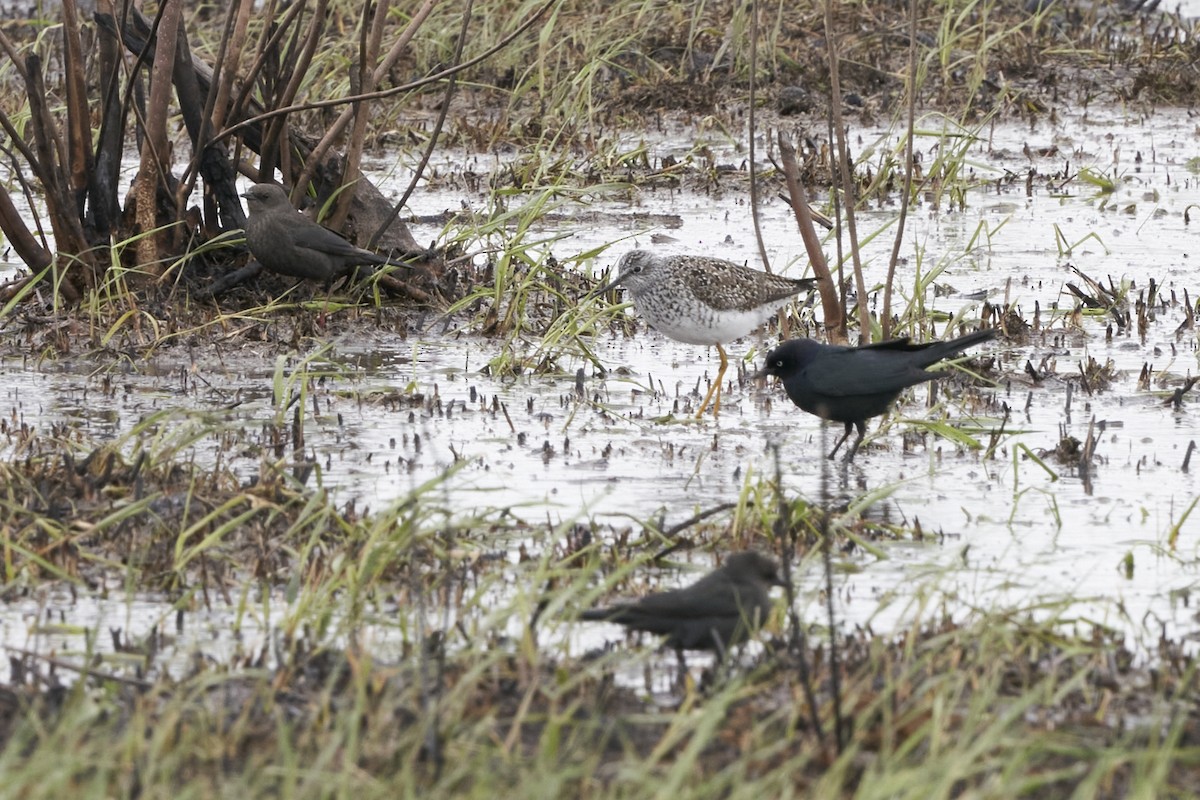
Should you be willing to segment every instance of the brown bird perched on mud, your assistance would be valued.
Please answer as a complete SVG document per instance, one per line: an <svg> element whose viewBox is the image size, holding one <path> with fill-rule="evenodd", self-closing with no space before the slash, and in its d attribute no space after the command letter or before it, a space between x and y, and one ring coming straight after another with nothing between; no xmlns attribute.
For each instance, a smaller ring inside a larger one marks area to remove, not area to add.
<svg viewBox="0 0 1200 800"><path fill-rule="evenodd" d="M687 587L648 595L638 600L583 612L579 618L586 621L604 621L619 624L631 629L664 635L664 643L675 649L682 665L682 650L687 649L715 650L721 656L731 646L743 641L764 622L771 608L770 587L787 585L780 576L777 562L764 554L754 551L743 551L730 556L723 565Z"/></svg>
<svg viewBox="0 0 1200 800"><path fill-rule="evenodd" d="M247 244L252 254L265 268L283 275L322 282L327 286L360 266L407 265L370 251L356 247L336 233L311 220L292 206L284 189L274 184L258 183L240 195L247 200L248 217L245 230Z"/></svg>

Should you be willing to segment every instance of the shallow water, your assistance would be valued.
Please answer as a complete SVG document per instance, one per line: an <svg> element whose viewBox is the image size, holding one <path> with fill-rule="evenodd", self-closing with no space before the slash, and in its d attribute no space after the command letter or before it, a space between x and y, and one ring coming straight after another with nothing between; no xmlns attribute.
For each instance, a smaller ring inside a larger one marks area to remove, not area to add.
<svg viewBox="0 0 1200 800"><path fill-rule="evenodd" d="M920 272L945 267L921 300L927 310L976 319L981 299L1012 302L1028 322L1039 304L1042 333L977 348L1000 356L1002 379L976 421L985 444L1007 405L1012 410L994 460L919 431L929 389L919 387L894 414L870 422L863 450L848 468L822 458L840 431L796 410L778 387L735 381L717 421L690 422L688 414L717 368L717 353L642 331L631 337L606 335L588 343L608 374L573 356L560 358L561 374L500 379L479 371L502 350L502 342L444 334L435 323L405 340L373 331L338 341L314 360L336 373L315 389L321 412L307 421L306 436L321 482L339 498L379 509L460 463L440 490L450 507L504 509L534 525L592 519L638 529L644 519L676 525L700 510L736 500L743 487L775 472L771 445L779 445L788 495L835 507L886 488L867 516L922 528L925 540L884 543L840 556L835 593L844 625L868 624L879 632L909 623L914 605L930 604L954 614L975 606L1033 608L1043 599L1076 596L1073 614L1125 629L1132 637L1193 636L1198 626L1186 601L1196 582L1200 521L1188 515L1198 495L1196 478L1181 467L1200 430L1191 395L1178 412L1163 401L1197 366L1196 332L1177 329L1186 318L1180 304L1157 308L1144 340L1134 330L1107 332L1109 317L1065 314L1076 305L1064 284L1081 283L1068 264L1103 282L1159 283L1162 297L1196 298L1197 206L1185 225L1184 210L1200 201L1200 134L1186 112L1159 112L1148 118L1091 110L1086 118L1029 127L996 127L969 148L969 164L986 184L970 192L962 210L923 204L910 211L896 302L905 303ZM279 346L264 344L260 351L213 345L189 370L184 353L158 352L150 360L97 364L93 358L2 362L4 413L39 428L63 422L101 440L121 436L149 414L167 414L160 436L182 436L190 425L222 424L252 442L272 415L271 381ZM712 196L664 190L591 201L575 221L559 219L530 236L562 237L549 246L559 261L627 236L590 266L597 276L633 245L661 252L702 252L758 264L744 191L733 184ZM71 621L96 630L123 626L133 638L175 618L153 598L137 596L114 603L72 601ZM774 270L803 275L804 251L787 206L767 197L761 222ZM1031 161L1041 174L1090 168L1118 180L1110 195L1079 179L1025 187L1025 142L1035 149L1055 144L1060 154ZM28 648L43 606L29 598L0 606L0 642ZM1085 440L1092 425L1101 430L1089 482L1048 454L1065 435ZM1113 386L1094 395L1066 386L1087 356L1116 366ZM605 625L566 626L545 622L573 653L621 636ZM419 193L411 204L421 213L486 202L483 194L458 189ZM183 638L215 654L250 647L201 623L189 624ZM863 246L869 285L883 281L891 228ZM752 337L730 346L732 367L756 368L773 339ZM369 399L411 391L440 398L440 413ZM822 580L814 561L800 572L802 607L811 617ZM653 158L686 152L694 138L684 132L651 145ZM859 215L861 236L893 223L895 207ZM1034 386L1023 369L1051 354L1059 375ZM286 603L275 597L261 623L248 626L243 637L277 623ZM856 151L867 161L883 131L862 129ZM741 163L741 149L714 141L719 163ZM372 639L386 650L395 633L382 622ZM1153 368L1152 393L1136 388L1144 364ZM652 229L640 220L676 216L680 224ZM1022 447L1043 455L1056 478L1023 454ZM197 443L198 458L217 458L214 441ZM404 180L399 170L380 179L386 192ZM436 227L416 226L419 242L441 235ZM586 401L574 395L577 369L583 369ZM934 139L925 138L923 164L932 164ZM694 577L666 573L663 586ZM517 635L525 620L512 618L505 625ZM962 420L964 411L952 400L949 415ZM1178 525L1178 549L1166 545ZM238 466L254 475L256 459Z"/></svg>

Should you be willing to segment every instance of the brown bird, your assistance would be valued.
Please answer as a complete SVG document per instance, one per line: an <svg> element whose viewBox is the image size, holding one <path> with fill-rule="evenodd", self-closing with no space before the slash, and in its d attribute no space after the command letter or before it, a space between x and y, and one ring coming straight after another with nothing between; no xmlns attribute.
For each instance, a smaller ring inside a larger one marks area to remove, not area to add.
<svg viewBox="0 0 1200 800"><path fill-rule="evenodd" d="M579 618L586 621L604 621L619 624L631 629L665 635L664 643L677 650L682 664L682 649L715 650L721 656L731 646L743 641L764 622L771 608L770 587L787 585L779 575L777 562L764 554L754 551L743 551L730 556L722 566L685 588L647 595L638 600L583 612Z"/></svg>
<svg viewBox="0 0 1200 800"><path fill-rule="evenodd" d="M360 266L407 265L353 245L341 236L313 221L293 207L285 190L274 184L258 183L240 195L247 200L248 217L245 230L247 244L252 254L265 268L283 275L322 282L327 286Z"/></svg>

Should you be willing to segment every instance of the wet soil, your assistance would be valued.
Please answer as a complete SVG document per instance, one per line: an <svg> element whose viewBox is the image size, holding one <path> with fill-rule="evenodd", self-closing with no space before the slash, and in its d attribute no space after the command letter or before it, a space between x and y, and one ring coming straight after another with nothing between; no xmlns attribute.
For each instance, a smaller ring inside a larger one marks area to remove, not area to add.
<svg viewBox="0 0 1200 800"><path fill-rule="evenodd" d="M148 299L113 336L104 321L40 310L8 315L0 444L6 545L0 633L16 670L1 696L10 721L29 711L52 718L64 685L83 675L141 690L195 670L198 652L217 665L267 667L301 718L321 711L305 706L346 667L337 653L365 636L379 660L401 672L422 626L446 637L446 684L478 680L479 714L532 750L544 731L519 721L529 677L518 665L480 681L456 660L483 633L514 652L533 619L521 587L533 560L564 564L596 542L603 562L676 548L673 565L644 571L618 588L631 595L679 583L736 547L788 548L762 510L777 508L774 482L795 518L797 612L815 620L825 583L812 534L820 511L833 519L839 643L852 685L871 683L868 629L900 658L911 626L939 647L980 609L1011 608L1044 622L1067 602L1085 635L1099 635L1088 689L1117 693L1102 725L1127 731L1171 676L1183 698L1196 623L1190 604L1197 566L1193 448L1200 437L1190 377L1197 372L1195 215L1200 207L1195 118L1148 102L1194 102L1185 46L1149 46L1102 75L1087 44L1113 39L1094 24L1076 56L1045 70L1015 40L979 84L975 115L1004 106L1009 113L978 131L929 114L918 155L930 176L904 241L900 293L920 338L949 335L947 320L998 326L1005 333L959 376L907 396L894 413L873 422L862 455L849 467L822 459L837 432L793 408L780 389L748 378L779 333L774 327L729 348L737 359L719 420L689 421L715 370L715 354L664 339L628 315L615 319L585 294L628 246L758 261L747 210L744 142L690 124L711 112L743 125L712 88L685 81L624 87L613 109L661 108L667 123L632 135L650 154L620 187L546 214L524 232L539 277L516 329L505 300L483 298L455 311L265 283L196 302L186 292ZM372 551L361 529L420 507L413 540L398 543L376 578L384 588L353 609L333 600L335 623L302 659L271 650L272 637L309 619L292 605L299 573L319 584L335 553L350 560ZM666 719L630 730L627 713L678 698L667 657L611 668L612 680L578 690L580 747L610 754L661 739ZM903 38L844 32L844 48L880 57L847 59L857 158L873 176L886 171L897 135L874 121L892 112ZM440 238L466 220L447 208L487 211L493 185L464 178L473 153L439 155L439 180L414 201L417 241ZM730 739L795 698L778 622L742 667L765 670L754 696L728 712ZM538 620L540 645L565 665L628 646L618 630L574 624L566 608ZM770 180L761 211L768 253L777 271L804 274L804 250ZM896 207L884 189L860 217L869 287L882 282ZM788 86L822 95L817 55L767 88L778 119L823 111ZM496 279L496 249L481 247L457 268L447 301ZM1090 727L1098 707L1083 689L1034 724ZM1125 107L1047 104L1067 81L1131 101ZM938 153L963 142L969 189L942 193ZM1012 663L1015 690L1072 662L1049 653ZM789 335L817 335L820 309L793 308ZM82 655L132 653L142 660L89 673ZM578 333L554 339L555 321L591 302ZM494 174L522 190L517 152L496 159ZM414 605L419 596L454 622L434 625ZM947 647L947 663L961 670L966 639ZM638 59L675 57L649 39ZM385 722L409 727L418 714L409 707ZM932 95L960 87L951 68ZM257 594L262 610L244 615L246 592ZM380 185L405 178L381 165ZM261 309L287 291L293 305ZM534 692L536 711L557 701Z"/></svg>

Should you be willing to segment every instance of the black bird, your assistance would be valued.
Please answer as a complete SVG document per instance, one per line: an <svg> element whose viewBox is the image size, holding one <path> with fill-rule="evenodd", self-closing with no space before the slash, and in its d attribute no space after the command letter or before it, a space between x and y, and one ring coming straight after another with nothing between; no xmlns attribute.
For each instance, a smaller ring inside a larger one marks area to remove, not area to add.
<svg viewBox="0 0 1200 800"><path fill-rule="evenodd" d="M716 650L721 655L731 646L743 641L764 622L771 608L770 587L787 585L779 575L777 562L764 554L754 551L743 551L730 556L722 566L685 588L648 595L638 600L583 612L579 618L588 621L607 621L633 629L667 636L664 643L675 649L682 663L682 649Z"/></svg>
<svg viewBox="0 0 1200 800"><path fill-rule="evenodd" d="M809 339L798 339L786 341L768 353L765 367L757 375L772 375L780 378L790 399L803 410L824 419L845 423L845 432L828 456L832 459L853 428L857 427L857 436L846 457L847 462L852 460L865 434L865 420L884 413L904 388L945 376L946 372L927 372L925 368L977 344L994 339L994 330L985 329L966 334L954 340L915 344L904 338L858 347L828 345Z"/></svg>
<svg viewBox="0 0 1200 800"><path fill-rule="evenodd" d="M381 255L355 246L333 231L311 220L292 206L286 192L275 184L258 183L240 195L247 200L248 217L245 230L247 244L254 257L266 268L277 273L298 278L320 281L327 286L360 266L405 265Z"/></svg>

